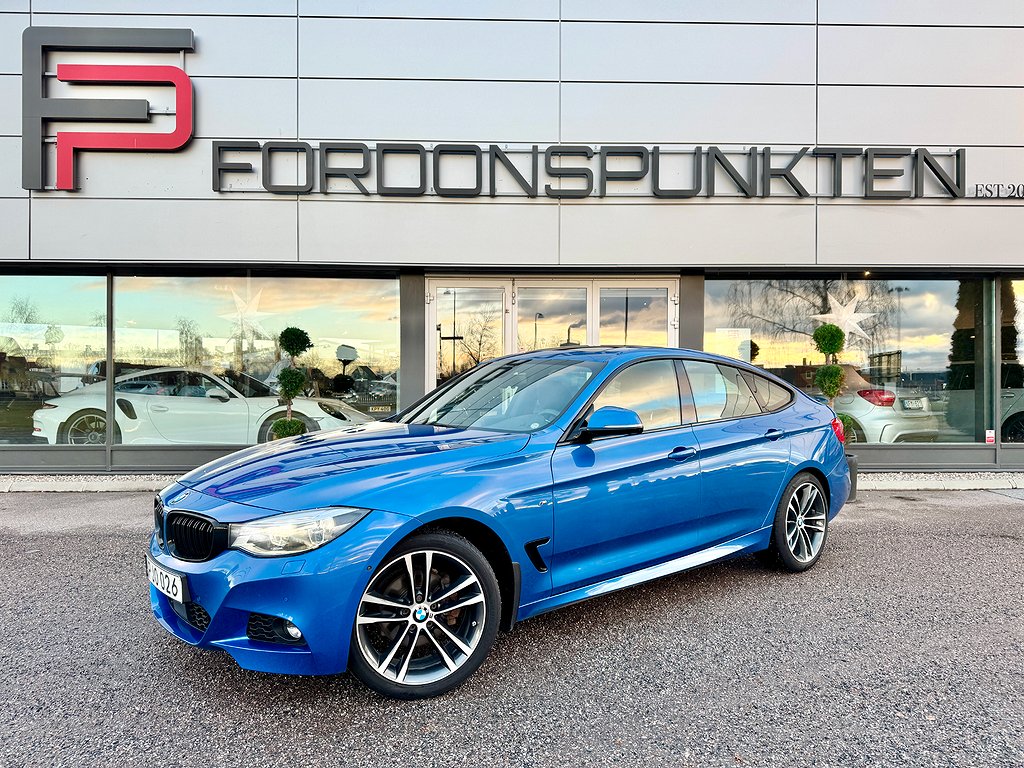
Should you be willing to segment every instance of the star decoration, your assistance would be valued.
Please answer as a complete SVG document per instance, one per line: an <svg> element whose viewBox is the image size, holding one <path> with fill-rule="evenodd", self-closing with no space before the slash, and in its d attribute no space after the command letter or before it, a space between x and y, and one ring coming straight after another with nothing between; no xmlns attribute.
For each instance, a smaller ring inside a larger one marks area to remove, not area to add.
<svg viewBox="0 0 1024 768"><path fill-rule="evenodd" d="M267 339L272 336L261 324L261 319L270 316L274 313L258 311L262 293L262 288L248 299L244 299L232 288L231 292L236 308L235 312L218 315L223 319L235 322L238 336L244 338L247 331L252 332L255 337Z"/></svg>
<svg viewBox="0 0 1024 768"><path fill-rule="evenodd" d="M830 323L834 324L844 331L847 335L856 334L868 339L868 334L859 326L861 322L879 313L871 313L857 312L856 309L859 299L855 297L848 304L844 305L829 292L828 296L830 312L826 314L810 315L823 324Z"/></svg>

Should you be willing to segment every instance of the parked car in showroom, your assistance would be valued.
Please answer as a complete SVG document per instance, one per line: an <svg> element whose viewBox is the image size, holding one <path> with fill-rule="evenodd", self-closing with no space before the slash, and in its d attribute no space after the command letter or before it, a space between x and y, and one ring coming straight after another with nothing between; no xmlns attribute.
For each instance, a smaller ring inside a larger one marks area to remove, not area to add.
<svg viewBox="0 0 1024 768"><path fill-rule="evenodd" d="M853 420L853 426L846 438L848 443L865 443L933 442L939 436L939 418L932 409L933 401L920 388L873 384L867 380L851 365L846 365L846 379L843 392L835 399L833 405L837 413L845 414Z"/></svg>
<svg viewBox="0 0 1024 768"><path fill-rule="evenodd" d="M392 419L255 446L208 464L184 476L157 495L147 559L152 609L163 627L189 644L226 651L246 669L293 674L333 674L349 669L373 690L398 698L422 698L452 690L481 666L499 630L546 611L703 564L755 552L790 572L804 571L820 559L830 523L848 498L851 484L840 421L830 409L748 364L703 353L671 349L594 347L533 352L488 361L453 379Z"/></svg>
<svg viewBox="0 0 1024 768"><path fill-rule="evenodd" d="M125 444L185 444L248 445L269 441L272 422L285 415L285 407L274 390L244 373L228 370L216 374L195 368L155 368L122 375L114 381L115 418L114 442ZM33 414L33 434L51 444L91 445L105 443L107 426L105 382L100 381L47 400ZM300 398L293 403L293 416L305 422L307 431L339 428L367 422L371 419L348 405L337 400Z"/></svg>

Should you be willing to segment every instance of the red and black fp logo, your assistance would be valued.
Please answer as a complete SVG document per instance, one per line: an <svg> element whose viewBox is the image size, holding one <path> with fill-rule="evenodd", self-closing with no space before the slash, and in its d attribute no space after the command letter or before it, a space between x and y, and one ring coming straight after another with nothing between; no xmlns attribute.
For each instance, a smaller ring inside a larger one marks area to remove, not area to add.
<svg viewBox="0 0 1024 768"><path fill-rule="evenodd" d="M145 29L30 27L23 33L23 127L22 131L23 189L44 191L47 176L44 127L47 122L151 122L150 102L141 99L49 98L46 93L46 62L49 51L170 52L190 52L194 50L194 35L191 29ZM174 129L170 132L97 132L58 130L56 134L56 189L72 190L77 189L75 167L76 152L86 150L129 151L173 151L185 146L192 137L194 100L191 80L180 67L163 65L136 65L72 64L57 64L55 75L58 81L77 84L136 84L169 85L174 87Z"/></svg>

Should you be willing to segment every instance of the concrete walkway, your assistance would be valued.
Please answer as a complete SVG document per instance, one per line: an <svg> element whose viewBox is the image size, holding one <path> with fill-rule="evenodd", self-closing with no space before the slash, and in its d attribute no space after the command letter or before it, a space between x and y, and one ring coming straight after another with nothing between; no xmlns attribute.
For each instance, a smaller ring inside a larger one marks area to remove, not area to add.
<svg viewBox="0 0 1024 768"><path fill-rule="evenodd" d="M1002 472L943 472L921 473L900 472L896 473L861 473L858 482L858 491L923 491L946 490L997 490L1024 489L1024 473ZM155 492L172 483L179 475L126 474L77 475L0 475L0 493L9 492Z"/></svg>

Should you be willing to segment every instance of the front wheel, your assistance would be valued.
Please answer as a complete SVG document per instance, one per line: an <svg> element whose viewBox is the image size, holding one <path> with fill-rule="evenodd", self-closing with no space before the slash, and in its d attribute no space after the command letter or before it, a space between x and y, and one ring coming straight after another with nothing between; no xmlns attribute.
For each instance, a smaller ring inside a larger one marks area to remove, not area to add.
<svg viewBox="0 0 1024 768"><path fill-rule="evenodd" d="M257 433L257 443L266 443L272 439L272 427L274 422L280 419L286 418L286 412L280 412L269 417L262 423ZM303 422L306 429L306 433L312 432L317 430L317 424L311 419L303 415L293 411L293 418L297 419Z"/></svg>
<svg viewBox="0 0 1024 768"><path fill-rule="evenodd" d="M772 531L771 542L766 554L768 559L788 571L799 572L809 569L817 562L826 543L828 532L828 501L822 484L813 474L802 472L795 476L786 489L778 505Z"/></svg>
<svg viewBox="0 0 1024 768"><path fill-rule="evenodd" d="M352 637L351 671L370 688L389 697L404 699L426 698L446 693L463 683L485 660L497 633L501 609L500 591L494 571L484 556L468 539L447 530L415 535L392 551L372 576L358 606Z"/></svg>
<svg viewBox="0 0 1024 768"><path fill-rule="evenodd" d="M1017 414L1009 419L1003 424L1001 437L1003 443L1020 443L1024 442L1024 414Z"/></svg>

